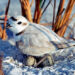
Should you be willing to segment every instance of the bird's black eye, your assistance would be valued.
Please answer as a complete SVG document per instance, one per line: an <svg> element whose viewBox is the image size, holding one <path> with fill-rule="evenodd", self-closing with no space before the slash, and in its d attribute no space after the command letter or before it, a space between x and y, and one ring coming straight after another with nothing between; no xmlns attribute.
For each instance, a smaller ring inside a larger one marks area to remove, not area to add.
<svg viewBox="0 0 75 75"><path fill-rule="evenodd" d="M20 24L19 25L23 22L20 21L16 24Z"/></svg>

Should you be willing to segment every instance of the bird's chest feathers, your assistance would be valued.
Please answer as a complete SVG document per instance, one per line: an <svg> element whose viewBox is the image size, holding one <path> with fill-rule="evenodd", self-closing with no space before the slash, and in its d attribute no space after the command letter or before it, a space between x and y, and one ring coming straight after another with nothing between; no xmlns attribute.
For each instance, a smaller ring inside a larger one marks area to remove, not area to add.
<svg viewBox="0 0 75 75"><path fill-rule="evenodd" d="M16 45L19 49L19 47L24 45L23 41L22 40L22 35L17 35L19 36L14 35L15 43L16 41Z"/></svg>
<svg viewBox="0 0 75 75"><path fill-rule="evenodd" d="M17 35L19 36L14 35L15 42L17 42L21 40L22 39L22 35Z"/></svg>

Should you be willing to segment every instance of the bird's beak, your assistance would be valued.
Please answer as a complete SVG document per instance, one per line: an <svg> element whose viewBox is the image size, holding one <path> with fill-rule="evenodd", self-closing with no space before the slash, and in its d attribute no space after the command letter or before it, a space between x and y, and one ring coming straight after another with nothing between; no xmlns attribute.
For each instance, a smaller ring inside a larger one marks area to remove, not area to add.
<svg viewBox="0 0 75 75"><path fill-rule="evenodd" d="M12 27L8 22L6 28L6 29L10 29L8 28Z"/></svg>

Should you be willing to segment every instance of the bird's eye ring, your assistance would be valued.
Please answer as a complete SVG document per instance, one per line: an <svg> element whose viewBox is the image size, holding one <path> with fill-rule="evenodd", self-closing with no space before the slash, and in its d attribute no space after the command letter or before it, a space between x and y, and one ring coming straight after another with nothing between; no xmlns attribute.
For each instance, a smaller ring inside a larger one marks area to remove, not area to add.
<svg viewBox="0 0 75 75"><path fill-rule="evenodd" d="M19 25L23 22L20 21L16 24L20 24Z"/></svg>

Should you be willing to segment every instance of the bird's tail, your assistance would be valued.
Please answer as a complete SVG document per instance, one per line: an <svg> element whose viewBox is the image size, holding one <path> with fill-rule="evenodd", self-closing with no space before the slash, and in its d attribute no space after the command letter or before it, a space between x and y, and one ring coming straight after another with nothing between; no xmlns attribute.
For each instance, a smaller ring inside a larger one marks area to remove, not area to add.
<svg viewBox="0 0 75 75"><path fill-rule="evenodd" d="M75 41L70 41L66 42L56 43L57 48L60 49L68 48L74 46L75 46Z"/></svg>

